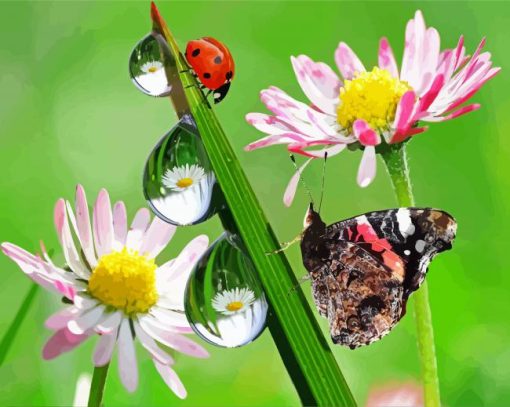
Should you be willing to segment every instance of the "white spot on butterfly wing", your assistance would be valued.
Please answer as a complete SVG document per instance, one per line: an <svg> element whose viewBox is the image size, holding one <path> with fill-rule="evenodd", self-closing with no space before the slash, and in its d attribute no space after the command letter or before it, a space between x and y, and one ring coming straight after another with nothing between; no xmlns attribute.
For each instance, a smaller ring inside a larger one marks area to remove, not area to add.
<svg viewBox="0 0 510 407"><path fill-rule="evenodd" d="M405 239L409 236L413 235L415 231L415 227L412 221L411 215L409 210L405 208L399 208L396 214L398 225L399 230Z"/></svg>
<svg viewBox="0 0 510 407"><path fill-rule="evenodd" d="M411 251L409 250L404 250L404 254L406 255L410 255Z"/></svg>
<svg viewBox="0 0 510 407"><path fill-rule="evenodd" d="M415 248L417 252L422 253L425 247L426 243L424 240L418 240L417 242L416 240Z"/></svg>

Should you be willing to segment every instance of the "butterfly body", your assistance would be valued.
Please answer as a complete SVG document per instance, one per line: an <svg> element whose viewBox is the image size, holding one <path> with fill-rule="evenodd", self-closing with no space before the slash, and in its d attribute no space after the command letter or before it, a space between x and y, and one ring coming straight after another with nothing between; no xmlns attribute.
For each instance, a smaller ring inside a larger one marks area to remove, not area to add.
<svg viewBox="0 0 510 407"><path fill-rule="evenodd" d="M369 344L385 336L403 316L409 295L418 289L425 277L429 263L437 253L450 249L456 230L456 221L446 212L429 208L401 208L372 212L327 226L311 206L305 219L305 229L301 243L303 262L311 277L313 297L320 314L329 319L332 342L353 348Z"/></svg>

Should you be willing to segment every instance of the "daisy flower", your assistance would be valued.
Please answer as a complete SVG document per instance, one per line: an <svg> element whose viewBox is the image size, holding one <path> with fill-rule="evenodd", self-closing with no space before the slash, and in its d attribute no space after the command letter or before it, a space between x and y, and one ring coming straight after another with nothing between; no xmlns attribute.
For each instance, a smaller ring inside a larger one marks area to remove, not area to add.
<svg viewBox="0 0 510 407"><path fill-rule="evenodd" d="M251 342L261 334L265 325L267 310L268 306L264 296L256 298L254 292L248 288L233 288L235 289L225 290L217 293L212 301L212 307L219 314L214 323L209 321L207 326L197 323L193 326L204 338L214 344L226 347L232 348L245 345Z"/></svg>
<svg viewBox="0 0 510 407"><path fill-rule="evenodd" d="M181 192L199 183L204 178L205 174L204 169L198 165L194 164L190 165L186 164L187 165L175 167L171 169L167 169L162 178L163 185L167 188L177 192Z"/></svg>
<svg viewBox="0 0 510 407"><path fill-rule="evenodd" d="M154 96L162 96L168 93L171 88L170 88L162 62L153 60L145 63L140 67L142 73L134 78L137 84Z"/></svg>
<svg viewBox="0 0 510 407"><path fill-rule="evenodd" d="M154 74L163 69L163 64L159 61L150 61L145 63L140 67L141 71L147 74Z"/></svg>
<svg viewBox="0 0 510 407"><path fill-rule="evenodd" d="M216 294L212 301L212 305L215 310L225 315L230 315L243 312L254 303L255 297L254 292L247 288L235 288L230 290L225 290Z"/></svg>
<svg viewBox="0 0 510 407"><path fill-rule="evenodd" d="M166 246L177 229L155 217L151 223L149 211L144 208L137 212L129 229L127 222L126 208L123 202L117 202L112 209L107 191L103 189L99 192L94 208L91 222L84 189L77 185L75 212L68 201L58 200L54 212L55 225L69 271L55 265L41 244L42 258L34 255L11 243L3 243L0 248L9 257L33 280L51 291L64 295L70 304L47 319L45 323L46 327L56 331L43 348L43 358L50 359L71 350L90 337L100 335L92 358L96 366L106 365L111 359L115 346L118 351L118 364L121 381L128 391L134 391L139 383L135 349L135 338L147 350L163 380L176 395L182 398L186 397L186 391L173 369L174 359L159 345L164 345L184 354L201 358L208 357L207 351L183 335L193 332L184 314L184 291L187 278L194 264L207 248L209 239L202 234L190 242L176 258L158 266L154 259Z"/></svg>
<svg viewBox="0 0 510 407"><path fill-rule="evenodd" d="M455 48L440 51L440 38L436 29L426 26L421 12L417 11L414 18L409 21L406 28L404 53L401 67L399 72L390 44L385 37L380 40L377 66L367 71L363 64L347 44L340 42L335 52L335 60L342 79L324 62L316 62L304 55L290 58L298 81L309 102L305 103L296 100L277 87L271 87L261 92L261 100L273 114L251 113L246 116L247 121L267 136L246 146L248 151L277 144L286 144L289 151L313 158L336 155L350 145L364 150L357 176L357 183L363 187L369 185L376 175L376 148L403 142L427 129L420 123L446 121L480 108L478 104L464 105L480 88L487 81L497 74L501 68L492 68L490 52L481 52L486 40L481 41L472 56L466 56L462 35ZM293 177L285 195L284 202L290 206L299 177ZM309 149L319 146L319 150Z"/></svg>

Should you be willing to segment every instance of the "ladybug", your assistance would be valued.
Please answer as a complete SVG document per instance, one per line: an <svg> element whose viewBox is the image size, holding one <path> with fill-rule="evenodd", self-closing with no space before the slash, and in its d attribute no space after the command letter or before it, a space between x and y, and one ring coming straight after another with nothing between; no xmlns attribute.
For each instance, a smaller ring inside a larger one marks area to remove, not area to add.
<svg viewBox="0 0 510 407"><path fill-rule="evenodd" d="M200 39L189 41L186 47L185 56L188 63L191 67L195 76L200 80L202 87L209 89L207 96L212 92L215 104L223 100L228 92L231 81L234 75L234 61L228 48L222 42L210 37L204 37Z"/></svg>

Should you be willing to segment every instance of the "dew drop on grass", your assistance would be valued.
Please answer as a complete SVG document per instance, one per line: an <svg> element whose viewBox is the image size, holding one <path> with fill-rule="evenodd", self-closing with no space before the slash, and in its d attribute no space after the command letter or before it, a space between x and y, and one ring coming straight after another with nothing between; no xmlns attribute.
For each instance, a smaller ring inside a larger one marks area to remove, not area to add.
<svg viewBox="0 0 510 407"><path fill-rule="evenodd" d="M166 56L170 56L170 60L162 57L162 53L165 49L166 45L163 41L158 41L156 37L152 34L147 34L134 48L129 59L129 70L130 76L133 82L139 90L148 95L157 97L168 96L171 90L171 86L169 85L165 71L165 61L168 69L168 64L172 61L170 52L165 52Z"/></svg>
<svg viewBox="0 0 510 407"><path fill-rule="evenodd" d="M146 162L143 177L143 192L148 203L153 212L164 221L178 226L191 225L203 222L212 216L224 206L223 196L214 174L204 146L198 134L196 124L190 115L185 115L158 143L150 154Z"/></svg>
<svg viewBox="0 0 510 407"><path fill-rule="evenodd" d="M266 325L266 319L268 307L262 287L252 263L248 256L243 253L241 240L238 236L225 232L215 241L199 261L192 272L188 281L185 293L185 310L187 318L196 334L206 341L217 346L231 348L243 346L255 340L263 331Z"/></svg>

